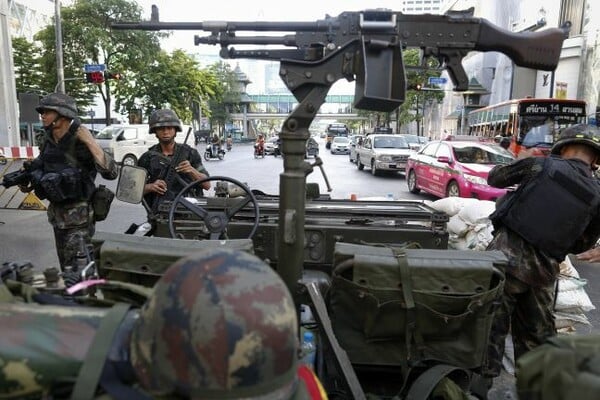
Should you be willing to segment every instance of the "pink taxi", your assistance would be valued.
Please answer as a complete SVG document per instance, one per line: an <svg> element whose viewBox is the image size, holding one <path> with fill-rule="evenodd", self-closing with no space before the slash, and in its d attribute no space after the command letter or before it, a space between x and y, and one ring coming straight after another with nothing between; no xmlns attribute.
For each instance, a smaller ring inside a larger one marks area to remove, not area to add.
<svg viewBox="0 0 600 400"><path fill-rule="evenodd" d="M495 200L504 194L507 190L492 187L487 184L488 173L495 165L511 163L515 158L511 153L497 144L484 142L470 141L434 141L427 144L419 151L408 158L406 170L406 179L409 191L413 193L418 193L422 190L439 197L470 197L482 200Z"/></svg>

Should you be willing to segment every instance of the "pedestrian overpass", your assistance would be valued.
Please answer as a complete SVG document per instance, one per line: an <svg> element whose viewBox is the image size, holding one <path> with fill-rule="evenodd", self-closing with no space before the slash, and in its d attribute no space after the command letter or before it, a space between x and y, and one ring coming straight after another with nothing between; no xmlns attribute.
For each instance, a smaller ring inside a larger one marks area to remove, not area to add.
<svg viewBox="0 0 600 400"><path fill-rule="evenodd" d="M260 95L248 95L249 99L247 110L245 113L235 113L229 115L233 121L285 119L298 104L298 102L292 94L262 94ZM315 120L321 119L336 120L367 120L367 117L359 116L353 107L354 95L328 95L315 118Z"/></svg>

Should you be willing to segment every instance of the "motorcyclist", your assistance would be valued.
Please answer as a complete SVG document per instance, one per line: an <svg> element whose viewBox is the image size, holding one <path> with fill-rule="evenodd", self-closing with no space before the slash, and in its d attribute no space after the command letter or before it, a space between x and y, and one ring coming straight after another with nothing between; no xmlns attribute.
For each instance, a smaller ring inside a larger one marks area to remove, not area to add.
<svg viewBox="0 0 600 400"><path fill-rule="evenodd" d="M221 148L221 140L217 134L214 134L211 140L211 157L213 157L213 158L218 156L218 153Z"/></svg>
<svg viewBox="0 0 600 400"><path fill-rule="evenodd" d="M265 141L263 134L259 134L255 143L255 149L256 153L260 155L264 155L264 151Z"/></svg>
<svg viewBox="0 0 600 400"><path fill-rule="evenodd" d="M232 148L233 140L232 141L232 136L230 135L228 135L226 143L227 149L229 152Z"/></svg>

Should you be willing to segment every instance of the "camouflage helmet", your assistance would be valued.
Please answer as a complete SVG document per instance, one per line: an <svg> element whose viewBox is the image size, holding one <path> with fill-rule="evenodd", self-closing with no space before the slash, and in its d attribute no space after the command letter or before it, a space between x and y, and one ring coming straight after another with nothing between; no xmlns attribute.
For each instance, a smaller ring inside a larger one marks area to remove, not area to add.
<svg viewBox="0 0 600 400"><path fill-rule="evenodd" d="M175 127L176 132L181 132L182 130L181 123L177 115L173 110L167 109L159 109L154 111L151 115L149 119L150 133L155 133L157 127Z"/></svg>
<svg viewBox="0 0 600 400"><path fill-rule="evenodd" d="M71 97L65 94L61 93L51 93L40 100L39 104L36 108L36 112L40 113L44 110L52 110L56 112L61 116L67 118L72 119L77 118L78 112L75 100Z"/></svg>
<svg viewBox="0 0 600 400"><path fill-rule="evenodd" d="M596 126L585 124L578 124L566 128L561 132L560 136L551 149L551 154L559 155L563 147L570 144L581 144L586 145L592 148L600 155L600 132Z"/></svg>
<svg viewBox="0 0 600 400"><path fill-rule="evenodd" d="M303 385L296 384L297 354L297 316L291 295L280 277L266 264L255 256L241 251L219 248L204 250L182 259L171 266L155 285L153 294L141 310L139 320L133 330L131 338L131 362L140 383L150 394L157 396L177 395L187 398L212 399L216 398L273 399L300 399Z"/></svg>

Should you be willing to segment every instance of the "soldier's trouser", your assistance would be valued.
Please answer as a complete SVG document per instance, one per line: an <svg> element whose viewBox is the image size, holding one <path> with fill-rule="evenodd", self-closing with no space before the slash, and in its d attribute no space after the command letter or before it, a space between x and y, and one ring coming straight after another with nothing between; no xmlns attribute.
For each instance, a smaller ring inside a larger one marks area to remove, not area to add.
<svg viewBox="0 0 600 400"><path fill-rule="evenodd" d="M65 266L74 265L77 254L81 249L82 244L81 237L86 245L91 243L91 238L95 232L95 225L92 207L86 202L79 202L69 205L56 205L50 204L48 211L48 218L54 230L55 242L61 269L63 271Z"/></svg>
<svg viewBox="0 0 600 400"><path fill-rule="evenodd" d="M484 372L485 376L498 376L502 368L502 358L504 353L506 336L511 332L514 349L515 360L528 351L543 343L548 336L553 336L556 332L553 314L555 284L544 287L532 287L507 273L502 302L497 312L491 330L491 336L488 348L488 355L487 366Z"/></svg>

